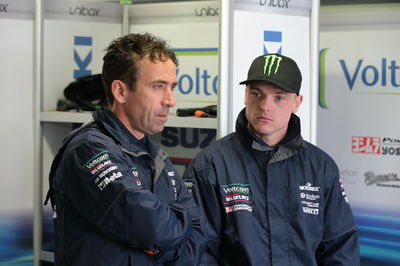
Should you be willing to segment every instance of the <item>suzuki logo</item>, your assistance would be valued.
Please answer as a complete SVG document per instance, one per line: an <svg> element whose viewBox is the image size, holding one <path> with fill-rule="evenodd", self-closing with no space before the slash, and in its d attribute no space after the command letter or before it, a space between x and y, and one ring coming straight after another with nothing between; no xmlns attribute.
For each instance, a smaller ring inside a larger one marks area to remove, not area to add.
<svg viewBox="0 0 400 266"><path fill-rule="evenodd" d="M266 31L268 30L264 31L264 54L268 54L273 53L282 54L282 32L278 31Z"/></svg>
<svg viewBox="0 0 400 266"><path fill-rule="evenodd" d="M87 47L91 48L92 44L92 37L82 36L75 36L74 39L74 43L75 47L74 52L74 60L78 67L79 68L74 70L74 78L76 79L83 76L90 75L91 75L91 70L87 69L88 65L91 63L92 59L92 49L89 50L89 51L83 59L80 56L77 50L88 50L86 49L81 49Z"/></svg>

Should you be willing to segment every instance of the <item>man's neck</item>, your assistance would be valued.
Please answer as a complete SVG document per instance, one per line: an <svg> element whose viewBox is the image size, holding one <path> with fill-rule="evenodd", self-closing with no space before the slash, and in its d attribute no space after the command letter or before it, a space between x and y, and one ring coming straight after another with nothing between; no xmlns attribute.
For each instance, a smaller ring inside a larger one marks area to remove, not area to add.
<svg viewBox="0 0 400 266"><path fill-rule="evenodd" d="M127 129L136 139L141 140L143 137L144 139L145 134L133 128L127 116L120 105L115 105L110 108L110 109L114 114L121 122Z"/></svg>
<svg viewBox="0 0 400 266"><path fill-rule="evenodd" d="M280 143L285 137L287 132L287 128L278 132L273 133L275 134L260 134L256 132L255 131L248 123L248 129L255 135L263 141L263 142L268 145L266 146L273 147Z"/></svg>

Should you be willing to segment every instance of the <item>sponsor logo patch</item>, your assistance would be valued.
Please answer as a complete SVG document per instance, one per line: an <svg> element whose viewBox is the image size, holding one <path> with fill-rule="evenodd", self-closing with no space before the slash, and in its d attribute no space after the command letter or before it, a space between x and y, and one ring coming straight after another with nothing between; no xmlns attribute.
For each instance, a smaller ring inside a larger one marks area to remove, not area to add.
<svg viewBox="0 0 400 266"><path fill-rule="evenodd" d="M174 200L177 201L177 195L176 180L174 179L169 180L171 181L171 185L173 186L174 196Z"/></svg>
<svg viewBox="0 0 400 266"><path fill-rule="evenodd" d="M252 202L250 195L250 184L246 184L234 183L235 184L221 185L222 195L224 197L223 202L225 209L226 213L229 213L237 211L243 210L251 212L253 211Z"/></svg>
<svg viewBox="0 0 400 266"><path fill-rule="evenodd" d="M138 186L138 188L142 188L142 184L141 180L139 176L139 174L137 170L137 167L132 167L131 170L136 182Z"/></svg>
<svg viewBox="0 0 400 266"><path fill-rule="evenodd" d="M271 74L275 74L278 72L280 65L281 60L282 62L282 57L274 55L268 55L264 56L265 60L264 67L264 74L270 76Z"/></svg>
<svg viewBox="0 0 400 266"><path fill-rule="evenodd" d="M312 184L308 182L304 185L299 185L299 191L300 201L303 213L309 214L312 215L319 215L319 211L320 203L319 204L320 194L319 196L320 187L318 186L312 186Z"/></svg>
<svg viewBox="0 0 400 266"><path fill-rule="evenodd" d="M114 172L113 174L104 178L98 185L98 187L101 191L105 189L106 186L110 183L123 176L121 172Z"/></svg>
<svg viewBox="0 0 400 266"><path fill-rule="evenodd" d="M173 177L175 176L175 171L169 171L167 172L168 176Z"/></svg>
<svg viewBox="0 0 400 266"><path fill-rule="evenodd" d="M103 172L104 169L112 165L112 162L109 157L107 149L97 154L93 157L87 162L82 166L87 169L88 169L93 176L97 175L99 172Z"/></svg>
<svg viewBox="0 0 400 266"><path fill-rule="evenodd" d="M193 179L183 179L184 185L187 189L189 193L193 196L194 196L194 191L193 186L194 188L195 180Z"/></svg>
<svg viewBox="0 0 400 266"><path fill-rule="evenodd" d="M118 170L118 166L114 164L111 160L107 150L104 150L94 156L82 166L89 171L93 178L93 182L102 192L106 187L107 185L124 175Z"/></svg>
<svg viewBox="0 0 400 266"><path fill-rule="evenodd" d="M341 179L339 179L340 187L341 192L344 199L345 199L346 203L349 203L347 196L347 193L346 193L342 182Z"/></svg>

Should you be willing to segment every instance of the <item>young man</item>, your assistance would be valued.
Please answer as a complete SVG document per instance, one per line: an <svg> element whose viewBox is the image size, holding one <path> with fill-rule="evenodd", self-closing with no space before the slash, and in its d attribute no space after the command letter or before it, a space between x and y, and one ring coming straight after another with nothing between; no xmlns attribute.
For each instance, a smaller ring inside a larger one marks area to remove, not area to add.
<svg viewBox="0 0 400 266"><path fill-rule="evenodd" d="M177 59L173 52L163 40L149 34L130 34L113 41L106 50L102 74L110 109L100 109L93 113L94 120L69 134L53 163L50 175L51 190L49 194L55 211L55 262L56 266L69 265L97 265L197 265L199 257L205 247L204 221L200 219L198 208L182 182L181 178L164 151L149 139L146 135L161 132L167 119L169 108L175 104L172 92L177 83L176 75Z"/></svg>
<svg viewBox="0 0 400 266"><path fill-rule="evenodd" d="M338 168L332 158L315 146L303 140L300 133L300 120L295 114L303 99L299 94L302 78L298 66L291 58L276 54L258 56L253 62L248 72L248 79L240 83L246 85L245 98L246 107L242 110L237 119L235 132L219 140L199 153L184 173L184 179L204 214L209 219L208 244L206 252L203 256L201 265L279 265L338 265L355 266L359 265L359 244L358 235L351 210L340 182Z"/></svg>

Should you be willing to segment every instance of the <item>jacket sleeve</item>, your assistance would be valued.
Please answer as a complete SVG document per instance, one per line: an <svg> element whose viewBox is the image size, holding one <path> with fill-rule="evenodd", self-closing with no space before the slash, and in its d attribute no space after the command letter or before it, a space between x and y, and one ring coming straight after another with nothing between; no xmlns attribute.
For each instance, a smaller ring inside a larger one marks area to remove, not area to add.
<svg viewBox="0 0 400 266"><path fill-rule="evenodd" d="M186 210L187 210L191 218L191 224L193 229L193 233L191 237L184 244L178 248L177 253L176 259L175 259L165 264L169 266L175 265L178 266L192 266L199 265L201 256L204 252L206 245L207 222L205 217L201 216L199 209L193 198L192 198L187 189L183 184L182 179L178 179L177 190L177 203L181 206Z"/></svg>
<svg viewBox="0 0 400 266"><path fill-rule="evenodd" d="M208 266L219 265L219 260L221 237L222 216L220 211L221 209L218 193L218 188L216 185L215 172L211 163L200 155L187 167L183 175L183 179L186 185L193 196L200 209L201 214L207 219L207 246L205 251L202 256L200 265Z"/></svg>
<svg viewBox="0 0 400 266"><path fill-rule="evenodd" d="M54 183L55 191L61 191L60 196L61 200L78 212L89 225L96 228L108 237L118 242L134 248L165 252L179 248L192 234L192 219L188 211L178 206L170 206L162 201L150 191L141 188L140 182L137 182L127 158L117 146L104 144L104 139L89 141L82 141L71 143L65 154L58 171L62 171L63 178L55 179Z"/></svg>
<svg viewBox="0 0 400 266"><path fill-rule="evenodd" d="M327 171L326 182L324 193L325 202L324 215L324 220L323 239L317 249L316 254L318 265L352 265L356 266L360 265L359 239L357 227L356 227L353 216L352 211L348 202L347 196L339 177L339 171L335 163L333 162L328 164Z"/></svg>

